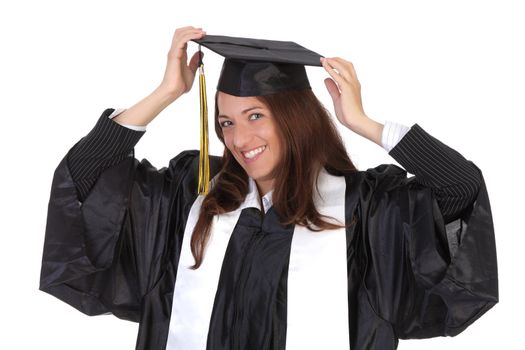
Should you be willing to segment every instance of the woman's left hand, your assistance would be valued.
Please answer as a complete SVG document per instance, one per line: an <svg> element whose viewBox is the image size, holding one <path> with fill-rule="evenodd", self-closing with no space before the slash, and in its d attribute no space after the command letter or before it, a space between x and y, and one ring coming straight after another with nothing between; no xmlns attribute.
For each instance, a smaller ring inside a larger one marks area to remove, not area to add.
<svg viewBox="0 0 525 350"><path fill-rule="evenodd" d="M332 79L328 78L324 81L330 95L333 101L336 115L339 121L346 127L380 145L381 145L381 136L383 125L372 120L364 113L361 96L361 86L352 63L343 59L338 57L332 58L321 58L321 63Z"/></svg>

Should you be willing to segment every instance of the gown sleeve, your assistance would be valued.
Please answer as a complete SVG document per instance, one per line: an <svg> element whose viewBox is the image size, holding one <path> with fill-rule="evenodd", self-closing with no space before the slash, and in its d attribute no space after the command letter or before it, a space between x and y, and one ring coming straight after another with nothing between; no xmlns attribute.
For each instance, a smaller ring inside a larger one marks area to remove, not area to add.
<svg viewBox="0 0 525 350"><path fill-rule="evenodd" d="M498 288L495 240L490 205L482 174L476 166L458 153L431 136L416 124L390 153L398 162L416 176L407 178L405 170L393 165L385 165L366 171L363 207L363 233L366 243L366 270L364 278L369 302L380 317L389 322L398 338L422 338L457 335L498 302Z"/></svg>
<svg viewBox="0 0 525 350"><path fill-rule="evenodd" d="M176 226L185 224L180 219L196 197L196 184L194 179L198 163L198 151L186 151L171 160L169 167L158 170L145 160L139 162L134 157L132 148L142 134L126 128L107 118L112 110L105 110L93 130L75 146L59 164L54 174L49 204L39 288L89 315L112 313L120 318L138 322L140 318L141 300L153 287L162 274L169 247L174 247L168 240L173 239L166 232L181 232Z"/></svg>

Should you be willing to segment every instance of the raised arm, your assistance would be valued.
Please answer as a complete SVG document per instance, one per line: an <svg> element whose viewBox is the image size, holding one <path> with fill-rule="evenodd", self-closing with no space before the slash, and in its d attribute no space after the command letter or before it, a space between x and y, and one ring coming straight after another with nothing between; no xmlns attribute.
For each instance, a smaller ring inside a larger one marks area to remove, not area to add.
<svg viewBox="0 0 525 350"><path fill-rule="evenodd" d="M206 34L201 28L187 27L176 29L168 55L165 73L161 83L151 94L118 116L114 120L119 123L131 125L144 126L148 125L161 111L183 94L189 91L192 87L199 60L199 53L197 52L192 56L191 60L187 63L187 41L201 38Z"/></svg>
<svg viewBox="0 0 525 350"><path fill-rule="evenodd" d="M392 165L382 165L366 172L360 203L362 222L358 232L361 257L363 287L366 297L358 312L364 314L372 310L371 317L377 317L378 322L386 321L383 336L401 338L423 338L448 335L453 336L461 332L498 302L497 261L490 203L481 173L477 167L455 151L431 136L416 124L406 132L399 133L394 137L387 137L392 127L378 123L366 116L362 107L359 82L352 64L340 58L324 59L323 65L333 79L327 79L325 83L333 100L337 116L341 123L357 133L384 147L408 171L414 174L414 178L407 178L404 170ZM362 339L370 339L368 334Z"/></svg>
<svg viewBox="0 0 525 350"><path fill-rule="evenodd" d="M182 95L191 89L198 64L198 53L194 54L187 64L187 42L192 39L200 38L205 34L201 29L192 27L184 27L176 30L172 40L171 47L169 51L165 73L161 83L153 92L130 108L119 114L110 120L113 110L109 109L104 112L93 129L71 149L67 157L69 169L76 186L79 202L84 200L102 172L106 169L120 162L131 153L144 132L134 130L120 125L146 127L164 109Z"/></svg>
<svg viewBox="0 0 525 350"><path fill-rule="evenodd" d="M160 87L147 97L117 117L117 123L109 118L114 110L106 110L88 135L78 142L58 166L54 175L49 204L40 283L40 289L90 315L110 312L121 318L139 322L145 304L160 300L159 290L151 291L162 283L172 288L175 275L165 272L166 264L159 261L173 262L181 243L187 215L196 196L196 180L198 151L185 151L172 159L169 166L158 170L146 160L139 162L133 157L133 147L144 132L120 125L145 126L165 107L190 89L195 72L195 56L186 67L186 41L203 35L202 31L190 28L183 28L175 33L165 75Z"/></svg>
<svg viewBox="0 0 525 350"><path fill-rule="evenodd" d="M333 100L337 118L344 125L356 133L387 149L392 156L409 172L415 175L417 181L423 185L431 188L435 195L440 208L446 222L453 220L474 200L481 184L481 177L475 165L467 160L459 153L428 134L416 124L408 132L395 135L388 146L383 143L390 137L385 137L385 133L389 133L382 124L375 121L366 115L363 109L361 98L360 85L352 63L340 58L328 58L322 60L323 65L332 78L324 81Z"/></svg>

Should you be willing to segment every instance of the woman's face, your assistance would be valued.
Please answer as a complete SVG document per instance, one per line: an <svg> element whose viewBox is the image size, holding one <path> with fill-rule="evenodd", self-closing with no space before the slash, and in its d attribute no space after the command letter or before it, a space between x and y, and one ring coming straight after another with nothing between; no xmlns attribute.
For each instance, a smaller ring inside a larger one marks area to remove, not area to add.
<svg viewBox="0 0 525 350"><path fill-rule="evenodd" d="M222 130L225 144L240 165L244 168L248 175L256 181L262 196L273 188L273 179L270 174L279 162L281 147L274 118L269 109L255 97L239 97L220 92L217 97L218 121Z"/></svg>

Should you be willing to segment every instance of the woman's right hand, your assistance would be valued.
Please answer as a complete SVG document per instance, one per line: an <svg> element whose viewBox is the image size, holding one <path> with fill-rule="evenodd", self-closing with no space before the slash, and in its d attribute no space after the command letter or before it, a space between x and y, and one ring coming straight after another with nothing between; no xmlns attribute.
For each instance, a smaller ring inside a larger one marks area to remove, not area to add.
<svg viewBox="0 0 525 350"><path fill-rule="evenodd" d="M163 80L160 86L163 90L167 91L174 99L191 90L199 62L199 52L196 52L188 63L187 56L187 42L193 39L201 39L206 33L202 29L190 26L179 28L175 31L172 41L171 47L168 54L167 64Z"/></svg>
<svg viewBox="0 0 525 350"><path fill-rule="evenodd" d="M189 40L202 38L206 33L200 28L188 27L184 27L176 30L172 40L172 44L168 56L168 60L164 77L161 84L149 95L113 119L117 123L136 126L146 126L165 108L183 94L189 91L192 87L199 60L199 54L197 51L188 63L186 48Z"/></svg>

